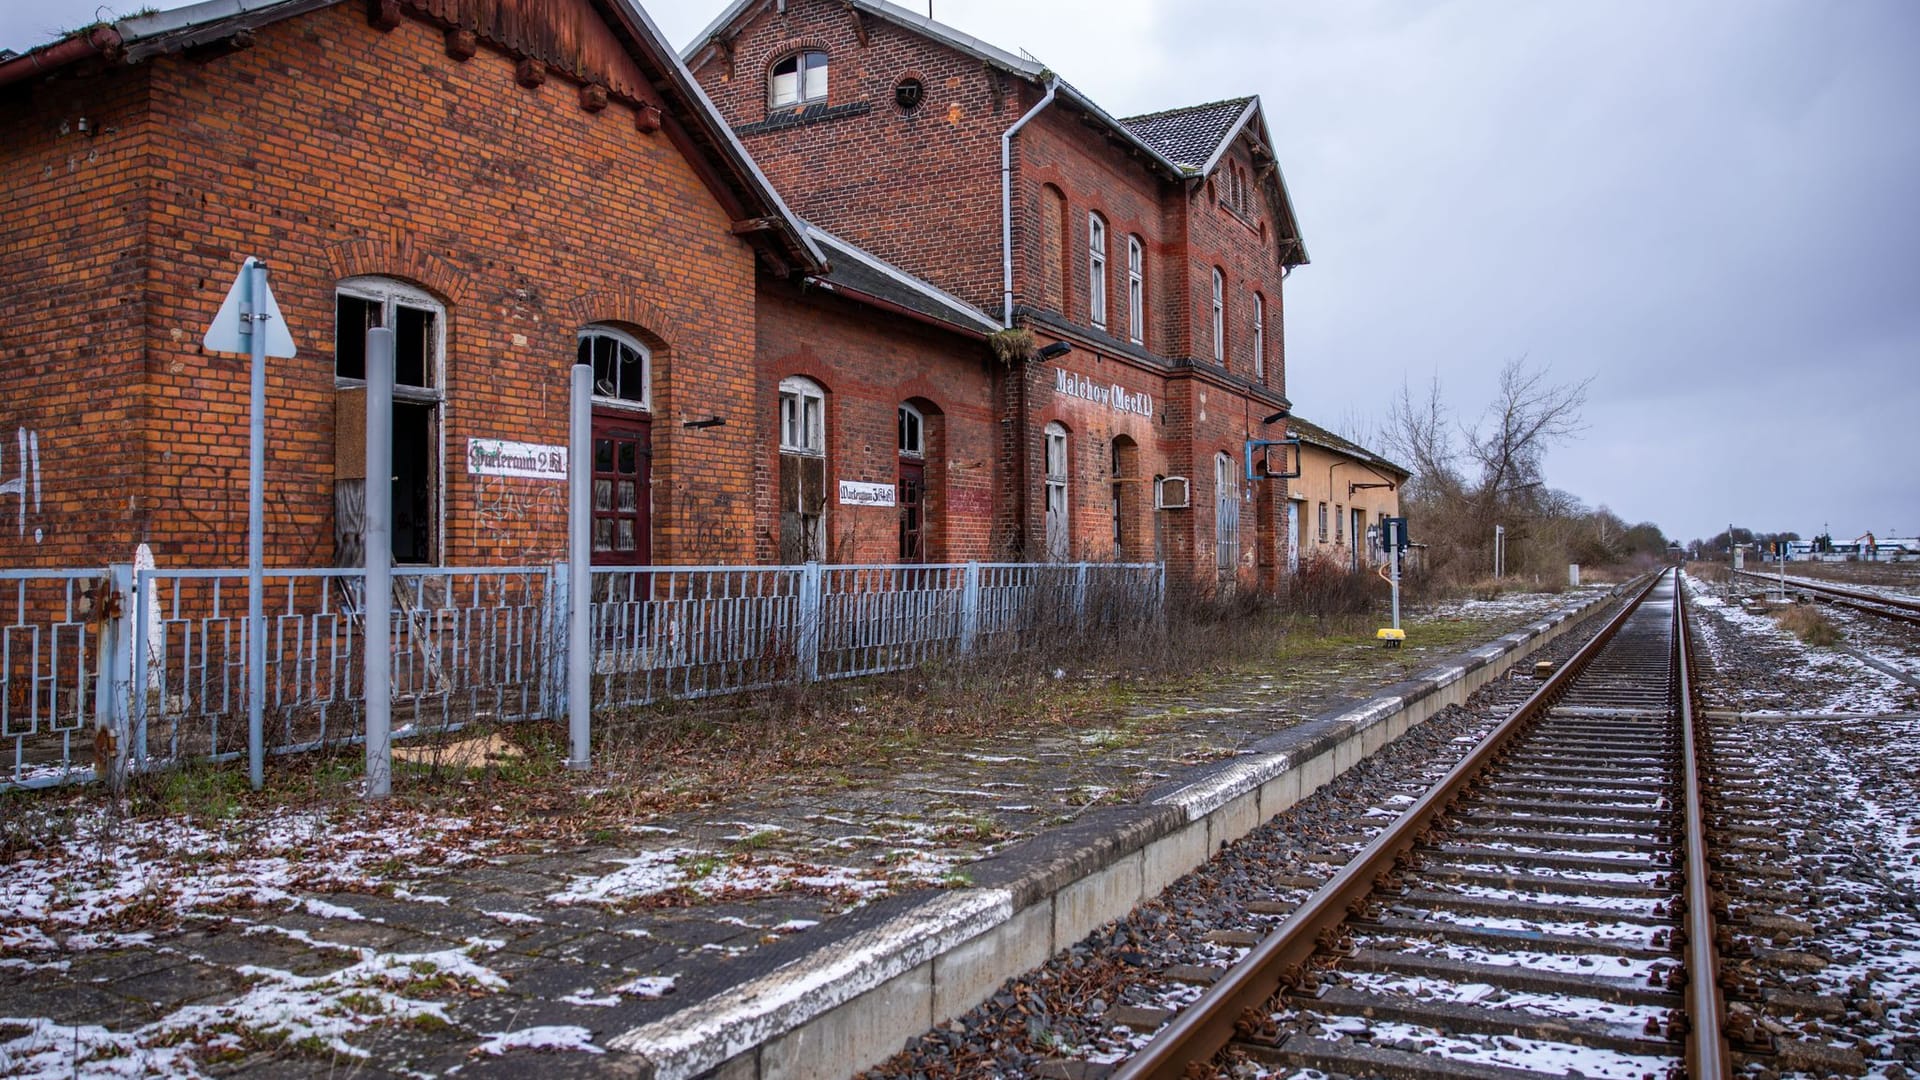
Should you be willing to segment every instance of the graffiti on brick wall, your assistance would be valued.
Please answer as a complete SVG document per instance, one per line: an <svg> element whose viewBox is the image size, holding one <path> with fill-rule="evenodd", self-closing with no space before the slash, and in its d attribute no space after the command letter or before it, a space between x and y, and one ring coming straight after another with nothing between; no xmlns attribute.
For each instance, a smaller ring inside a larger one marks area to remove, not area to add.
<svg viewBox="0 0 1920 1080"><path fill-rule="evenodd" d="M544 549L534 546L534 539L543 534L564 536L567 517L567 489L565 484L536 482L514 477L481 474L471 477L471 508L477 535L483 539L506 543L517 540L522 542L522 548L514 552L498 552L512 557L528 558L542 553Z"/></svg>
<svg viewBox="0 0 1920 1080"><path fill-rule="evenodd" d="M10 467L6 461L4 444L0 442L0 475L7 478L0 482L0 497L11 495L17 500L18 535L23 539L27 536L30 519L38 519L42 511L42 494L39 437L37 432L22 427L17 429L17 461ZM44 541L44 529L36 525L31 534L36 545Z"/></svg>
<svg viewBox="0 0 1920 1080"><path fill-rule="evenodd" d="M737 557L745 534L733 510L733 495L722 493L688 494L682 498L683 511L688 527L686 556L695 563L709 563L726 561Z"/></svg>

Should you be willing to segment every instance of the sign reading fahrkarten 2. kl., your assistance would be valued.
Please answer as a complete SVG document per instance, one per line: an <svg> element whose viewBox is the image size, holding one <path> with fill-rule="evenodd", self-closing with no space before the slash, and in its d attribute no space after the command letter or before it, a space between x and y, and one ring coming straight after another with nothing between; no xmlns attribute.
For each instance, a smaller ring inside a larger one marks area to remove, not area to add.
<svg viewBox="0 0 1920 1080"><path fill-rule="evenodd" d="M560 481L567 477L568 447L524 443L497 439L469 438L468 442L467 467L468 474L516 477Z"/></svg>
<svg viewBox="0 0 1920 1080"><path fill-rule="evenodd" d="M1055 392L1060 394L1110 406L1117 412L1129 413L1151 418L1155 410L1151 394L1130 392L1118 384L1102 386L1085 377L1056 368Z"/></svg>

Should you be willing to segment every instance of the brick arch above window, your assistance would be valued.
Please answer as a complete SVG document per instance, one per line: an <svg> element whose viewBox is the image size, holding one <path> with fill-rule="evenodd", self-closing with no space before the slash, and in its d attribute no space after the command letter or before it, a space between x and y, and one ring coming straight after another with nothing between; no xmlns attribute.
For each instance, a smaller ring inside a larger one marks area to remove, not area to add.
<svg viewBox="0 0 1920 1080"><path fill-rule="evenodd" d="M329 248L327 255L335 279L359 277L382 277L413 283L433 293L451 308L465 303L468 279L449 263L414 243L411 238L403 236L395 240L364 238L342 242Z"/></svg>
<svg viewBox="0 0 1920 1080"><path fill-rule="evenodd" d="M600 323L613 324L637 335L649 349L657 352L671 352L675 342L685 340L685 333L682 327L668 315L644 298L629 293L601 290L584 293L565 301L564 308L574 323L581 326Z"/></svg>

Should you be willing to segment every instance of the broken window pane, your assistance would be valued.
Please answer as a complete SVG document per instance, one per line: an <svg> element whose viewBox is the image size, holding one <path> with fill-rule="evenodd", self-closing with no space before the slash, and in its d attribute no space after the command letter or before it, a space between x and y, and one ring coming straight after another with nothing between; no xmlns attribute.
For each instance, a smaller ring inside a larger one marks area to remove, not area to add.
<svg viewBox="0 0 1920 1080"><path fill-rule="evenodd" d="M342 294L336 294L336 334L335 349L337 378L365 379L365 351L366 333L369 329L381 326L382 306L381 302Z"/></svg>

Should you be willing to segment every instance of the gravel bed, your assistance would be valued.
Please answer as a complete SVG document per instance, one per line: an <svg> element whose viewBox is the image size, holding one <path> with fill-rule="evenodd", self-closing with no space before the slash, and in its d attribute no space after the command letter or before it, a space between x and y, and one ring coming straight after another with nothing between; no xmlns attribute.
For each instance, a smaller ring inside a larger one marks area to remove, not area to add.
<svg viewBox="0 0 1920 1080"><path fill-rule="evenodd" d="M1778 1054L1746 1063L1741 1074L1759 1078L1861 1075L1899 1079L1920 1073L1920 773L1920 694L1841 650L1809 648L1738 604L1737 595L1757 590L1691 583L1700 594L1701 673L1704 697L1744 714L1710 724L1716 787L1724 801L1713 824L1727 830L1718 843L1734 906L1749 922L1733 929L1736 946L1753 954L1733 962L1758 990L1758 1000L1734 1003L1735 1018L1774 1038ZM1852 648L1913 671L1916 633L1868 616L1824 608Z"/></svg>
<svg viewBox="0 0 1920 1080"><path fill-rule="evenodd" d="M908 1043L899 1055L861 1076L869 1080L894 1077L1097 1077L1144 1045L1155 1026L1155 1011L1177 1009L1199 997L1203 988L1183 967L1222 968L1244 955L1253 936L1277 925L1286 909L1303 901L1538 686L1528 673L1534 659L1564 660L1604 621L1597 617L1513 667L1511 675L1477 691L1466 707L1445 710L1225 850L1117 923L1105 925L1034 971L1007 981L986 1003ZM1277 876L1293 887L1276 887Z"/></svg>

